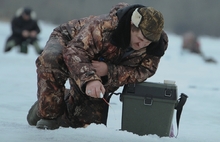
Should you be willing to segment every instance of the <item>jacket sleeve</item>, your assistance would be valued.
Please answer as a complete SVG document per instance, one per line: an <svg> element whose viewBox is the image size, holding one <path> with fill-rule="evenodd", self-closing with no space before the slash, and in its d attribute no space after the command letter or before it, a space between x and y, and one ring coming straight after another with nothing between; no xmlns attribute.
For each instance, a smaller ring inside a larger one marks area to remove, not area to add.
<svg viewBox="0 0 220 142"><path fill-rule="evenodd" d="M155 74L159 64L160 60L160 59L164 54L168 47L168 37L166 33L164 31L161 36L160 43L154 45L154 49L158 49L156 50L151 50L151 52L145 52L147 53L143 60L141 62L140 60L140 65L138 66L133 67L128 65L115 65L109 64L108 67L108 84L110 84L115 87L130 83L142 82L144 81Z"/></svg>
<svg viewBox="0 0 220 142"><path fill-rule="evenodd" d="M11 22L11 27L13 34L18 36L22 36L22 29L18 18L14 17Z"/></svg>
<svg viewBox="0 0 220 142"><path fill-rule="evenodd" d="M39 27L38 22L37 20L33 20L33 30L37 32L39 34L41 31Z"/></svg>
<svg viewBox="0 0 220 142"><path fill-rule="evenodd" d="M126 84L133 83L142 82L146 80L148 78L154 75L157 69L160 59L160 57L152 56L154 55L148 55L150 56L146 56L139 66L131 67L133 66L125 65L117 65L109 64L108 67L108 84L111 84L113 87L122 86Z"/></svg>
<svg viewBox="0 0 220 142"><path fill-rule="evenodd" d="M86 83L92 80L98 80L102 82L101 78L97 75L96 74L91 62L95 55L96 54L97 54L102 50L103 46L102 39L103 23L99 20L98 16L92 16L90 17L81 19L76 22L72 23L68 23L68 25L74 25L74 28L70 28L73 29L78 29L72 33L71 34L75 35L64 50L63 51L63 56L66 64L69 70L71 78L74 79L81 91L84 92L85 87ZM109 13L109 17L114 17L117 10L128 5L125 3L119 3L111 9ZM108 24L104 26L108 26L113 26ZM115 20L117 20L113 18L113 22ZM67 26L65 29L69 29Z"/></svg>
<svg viewBox="0 0 220 142"><path fill-rule="evenodd" d="M83 30L82 28L77 35L69 42L66 48L64 48L63 53L64 60L67 66L70 73L70 77L75 80L75 81L83 93L85 88L86 83L92 80L97 80L101 81L100 77L96 75L95 70L93 67L91 62L95 54L99 52L100 51L102 47L100 42L102 42L96 37L101 35L99 28L99 26L94 26L86 25L88 26L83 26ZM82 24L88 21L81 21L78 23ZM97 46L98 43L101 46Z"/></svg>

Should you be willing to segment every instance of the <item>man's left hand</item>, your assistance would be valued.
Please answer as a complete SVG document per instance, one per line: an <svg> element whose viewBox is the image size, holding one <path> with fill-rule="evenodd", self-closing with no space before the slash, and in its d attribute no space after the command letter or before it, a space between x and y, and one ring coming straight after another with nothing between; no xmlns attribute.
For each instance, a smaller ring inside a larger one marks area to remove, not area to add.
<svg viewBox="0 0 220 142"><path fill-rule="evenodd" d="M96 71L96 74L99 76L106 76L108 72L108 67L106 63L105 62L95 61L93 59L92 64Z"/></svg>

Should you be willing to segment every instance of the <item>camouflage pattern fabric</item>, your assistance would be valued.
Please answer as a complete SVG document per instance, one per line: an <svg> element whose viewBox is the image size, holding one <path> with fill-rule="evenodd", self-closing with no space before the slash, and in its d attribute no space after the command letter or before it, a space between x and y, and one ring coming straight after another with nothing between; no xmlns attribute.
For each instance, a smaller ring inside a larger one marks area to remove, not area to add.
<svg viewBox="0 0 220 142"><path fill-rule="evenodd" d="M105 124L106 122L108 110L108 105L101 99L91 98L85 94L85 89L86 83L92 80L100 80L103 84L106 90L105 98L109 101L108 94L115 91L121 86L128 83L141 82L155 74L161 57L146 54L146 48L133 52L125 57L123 56L126 51L111 44L110 42L111 32L116 28L118 21L116 14L116 11L121 8L128 5L124 3L120 3L112 9L108 15L92 16L76 20L72 20L54 29L41 55L36 60L38 84L38 90L37 94L39 103L38 104L38 114L41 118L48 119L62 118L63 126L82 127L91 123L101 123ZM101 77L96 74L91 62L93 60L104 61L108 66L108 75L104 77ZM168 41L167 35L163 33L164 43L164 51L167 47ZM66 88L65 84L68 79L70 85L69 92L65 95Z"/></svg>

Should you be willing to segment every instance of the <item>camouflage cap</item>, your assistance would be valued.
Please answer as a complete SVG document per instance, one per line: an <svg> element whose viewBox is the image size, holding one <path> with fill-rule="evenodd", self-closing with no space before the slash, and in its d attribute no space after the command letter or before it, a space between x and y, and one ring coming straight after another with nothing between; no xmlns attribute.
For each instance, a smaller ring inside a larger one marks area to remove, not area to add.
<svg viewBox="0 0 220 142"><path fill-rule="evenodd" d="M162 13L158 11L151 7L140 7L142 8L138 8L135 10L134 11L131 18L132 21L136 27L140 28L141 31L145 38L151 41L158 41L162 32L164 25L164 19Z"/></svg>

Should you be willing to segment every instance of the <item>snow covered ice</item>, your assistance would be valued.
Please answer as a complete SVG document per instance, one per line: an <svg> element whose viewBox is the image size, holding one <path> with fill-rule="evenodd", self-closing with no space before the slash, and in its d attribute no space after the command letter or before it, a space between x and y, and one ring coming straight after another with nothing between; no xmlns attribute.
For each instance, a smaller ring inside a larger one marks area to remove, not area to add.
<svg viewBox="0 0 220 142"><path fill-rule="evenodd" d="M11 32L9 23L4 22L0 22L0 41L1 45L0 60L0 67L1 65L0 75L0 142L56 142L71 142L75 141L86 142L157 142L216 142L220 140L219 133L220 135L220 78L219 74L220 68L220 38L217 38L205 36L199 37L202 50L206 56L211 57L217 60L218 64L206 63L198 55L190 54L181 54L181 46L182 40L180 36L168 32L169 40L169 46L164 57L162 57L158 70L154 76L146 81L157 82L162 82L165 80L171 80L175 81L178 88L178 94L183 93L187 94L189 97L183 109L183 110L180 122L180 128L178 138L161 137L161 138L156 135L151 135L139 136L130 132L120 131L121 125L122 104L119 100L119 96L113 96L110 103L109 114L107 126L92 124L86 128L79 128L75 129L71 128L60 128L57 130L40 130L28 125L26 118L27 113L32 104L36 101L37 82L35 62L37 55L32 47L29 47L29 54L24 54L18 53L18 49L12 49L12 51L8 53L3 52L5 41ZM40 45L44 46L51 32L56 25L49 24L39 20L41 29L40 40ZM176 122L173 118L174 132L176 135ZM116 92L119 92L123 89L121 88Z"/></svg>

